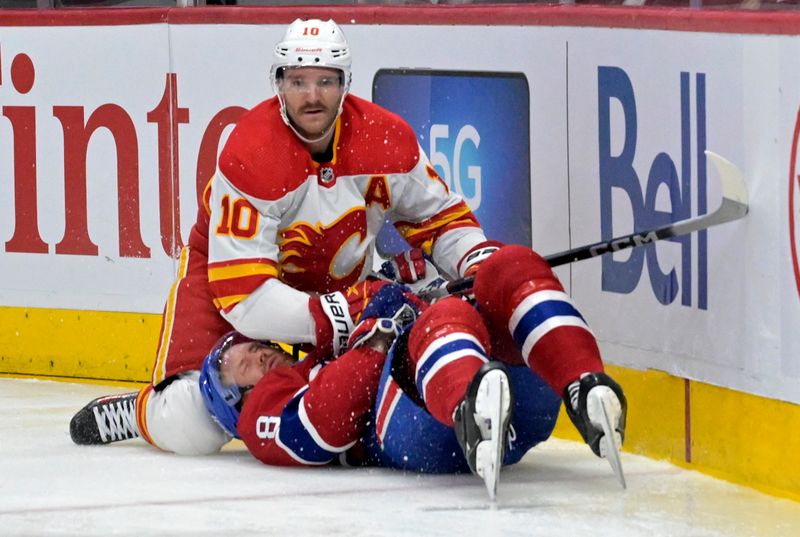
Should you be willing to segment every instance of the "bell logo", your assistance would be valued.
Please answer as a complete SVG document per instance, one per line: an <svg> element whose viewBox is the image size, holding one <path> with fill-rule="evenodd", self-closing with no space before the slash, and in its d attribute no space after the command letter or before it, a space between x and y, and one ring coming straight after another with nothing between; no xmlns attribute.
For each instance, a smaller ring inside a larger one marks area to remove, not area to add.
<svg viewBox="0 0 800 537"><path fill-rule="evenodd" d="M676 157L663 151L656 155L646 173L646 184L640 181L641 171L633 167L636 159L638 123L634 85L626 72L617 67L599 66L598 71L598 142L600 193L601 235L603 240L609 240L621 233L612 229L613 214L626 211L611 206L622 197L615 195L621 191L627 198L633 218L633 231L657 227L690 218L695 195L698 215L707 213L706 170L706 137L705 74L699 73L692 77L686 72L680 73L678 110L680 114L680 155ZM695 234L669 238L680 245L680 262L671 268L659 262L657 249L651 237L640 239L641 247L632 250L628 260L620 261L609 255L602 258L602 290L626 294L634 291L638 287L645 265L649 276L650 286L656 299L663 305L672 304L680 293L680 305L692 306L693 285L697 286L697 308L707 310L707 233L704 229ZM612 129L611 115L612 99L621 105L624 130L621 140L612 140L612 136L623 129ZM663 189L668 191L671 211L661 211L656 208L657 193ZM663 138L670 136L669 132L661 132L663 125L645 125L646 132L655 132ZM691 98L692 78L694 78L694 103ZM691 242L697 239L696 258ZM692 130L695 134L696 147L692 147ZM612 148L622 147L618 154L612 154ZM611 251L625 245L611 245Z"/></svg>

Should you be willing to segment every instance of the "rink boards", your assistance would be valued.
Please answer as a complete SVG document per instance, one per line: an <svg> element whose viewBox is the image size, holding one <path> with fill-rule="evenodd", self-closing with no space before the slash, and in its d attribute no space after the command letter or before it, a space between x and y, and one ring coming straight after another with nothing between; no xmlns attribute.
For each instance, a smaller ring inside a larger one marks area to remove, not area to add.
<svg viewBox="0 0 800 537"><path fill-rule="evenodd" d="M711 149L735 163L747 177L751 214L744 220L675 241L557 269L559 275L581 309L631 400L627 449L687 465L787 496L800 491L800 464L781 455L800 450L800 384L800 276L795 235L800 94L800 18L791 14L630 10L524 6L459 8L305 8L61 11L52 14L1 12L0 65L0 305L0 371L13 374L148 381L163 302L177 266L174 256L194 222L197 193L213 172L215 152L242 111L271 95L268 79L272 45L296 15L330 16L342 23L355 53L352 90L406 116L445 181L465 197L491 234L510 242L527 242L546 254L715 209L719 194L716 175L704 162L703 149Z"/></svg>

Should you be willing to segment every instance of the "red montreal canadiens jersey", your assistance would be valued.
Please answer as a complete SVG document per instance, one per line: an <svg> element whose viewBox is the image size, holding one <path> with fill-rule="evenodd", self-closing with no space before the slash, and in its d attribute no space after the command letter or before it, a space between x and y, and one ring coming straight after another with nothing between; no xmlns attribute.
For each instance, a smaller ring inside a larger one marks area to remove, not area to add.
<svg viewBox="0 0 800 537"><path fill-rule="evenodd" d="M286 405L297 393L308 385L310 373L314 367L312 361L304 360L289 368L276 369L267 373L249 393L241 411L237 429L248 450L258 459L271 464L292 465L292 457L277 445L275 441L280 423L280 418Z"/></svg>
<svg viewBox="0 0 800 537"><path fill-rule="evenodd" d="M486 239L473 214L461 198L450 192L421 149L411 127L399 117L368 101L348 95L335 127L332 160L324 163L315 162L303 144L281 119L277 97L264 101L240 119L220 155L218 170L211 187L209 237L209 285L216 307L233 326L253 338L302 343L314 341L314 326L307 307L308 293L325 293L345 290L371 272L374 239L387 216L411 244L431 253L439 266L450 276L458 276L457 263L468 250Z"/></svg>
<svg viewBox="0 0 800 537"><path fill-rule="evenodd" d="M248 450L258 459L265 463L275 465L321 465L334 461L353 447L362 436L368 425L369 412L374 402L386 355L375 350L361 347L351 350L332 362L316 365L315 360L307 358L291 367L269 371L249 393L241 411L237 429Z"/></svg>

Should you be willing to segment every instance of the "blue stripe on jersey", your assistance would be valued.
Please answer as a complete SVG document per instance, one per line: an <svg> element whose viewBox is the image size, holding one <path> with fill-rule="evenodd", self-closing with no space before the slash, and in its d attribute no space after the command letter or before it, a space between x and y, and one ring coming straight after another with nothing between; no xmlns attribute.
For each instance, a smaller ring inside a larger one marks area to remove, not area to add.
<svg viewBox="0 0 800 537"><path fill-rule="evenodd" d="M435 365L440 360L447 357L449 355L460 351L471 350L479 356L485 356L485 350L470 339L456 339L441 346L432 353L425 362L418 370L416 376L416 384L419 394L424 394L423 384L423 380L427 374Z"/></svg>
<svg viewBox="0 0 800 537"><path fill-rule="evenodd" d="M306 390L302 390L283 409L278 436L280 443L293 453L296 458L305 462L313 464L325 464L337 457L337 453L328 451L317 444L310 433L302 423L299 413L299 405Z"/></svg>
<svg viewBox="0 0 800 537"><path fill-rule="evenodd" d="M513 338L518 345L522 347L528 335L544 322L555 317L576 317L581 319L585 323L584 319L574 306L567 301L555 300L547 300L537 304L524 314L514 329Z"/></svg>

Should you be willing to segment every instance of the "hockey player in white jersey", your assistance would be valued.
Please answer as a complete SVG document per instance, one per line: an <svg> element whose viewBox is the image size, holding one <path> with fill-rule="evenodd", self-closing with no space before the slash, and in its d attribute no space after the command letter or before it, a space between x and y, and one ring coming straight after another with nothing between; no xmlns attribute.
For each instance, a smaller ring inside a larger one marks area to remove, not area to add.
<svg viewBox="0 0 800 537"><path fill-rule="evenodd" d="M381 285L365 278L371 270L373 245L381 225L388 218L411 245L424 251L448 278L464 277L489 262L491 276L476 280L475 293L495 351L533 369L559 396L570 387L578 418L588 424L586 394L596 386L603 365L594 338L544 261L528 248L508 247L487 240L474 215L459 196L450 192L418 144L415 133L404 120L374 104L349 94L351 54L343 33L333 21L296 20L275 49L271 77L276 94L241 117L223 149L181 261L179 276L167 301L151 385L131 395L95 400L73 417L70 433L77 444L99 444L139 436L156 447L181 454L215 453L231 436L218 426L205 408L197 381L205 354L221 336L233 329L251 338L306 346L313 359L334 358L343 352L366 304ZM467 371L483 362L472 359L469 367L450 368L445 361L424 376L425 390L441 393L441 408L428 408L439 421L452 424L452 410L466 399L462 389L448 392L450 370ZM582 433L598 455L598 437L588 425ZM136 416L136 420L113 421L120 411ZM540 324L541 314L526 311L546 312L549 322ZM517 344L511 336L533 334ZM508 332L512 324L526 327Z"/></svg>
<svg viewBox="0 0 800 537"><path fill-rule="evenodd" d="M75 443L96 444L139 436L161 449L187 454L215 452L227 441L205 411L195 382L204 355L221 335L233 329L254 338L306 345L320 355L340 352L372 288L359 284L371 269L374 239L387 217L410 243L428 252L449 278L463 276L489 243L471 211L460 197L450 192L418 145L414 132L404 120L378 106L350 94L351 51L342 31L334 21L298 20L292 23L274 50L270 76L276 94L241 117L221 153L216 173L205 190L186 249L182 253L178 277L166 302L151 385L135 394L97 399L77 414L70 425ZM112 420L120 412L136 416L136 420Z"/></svg>

